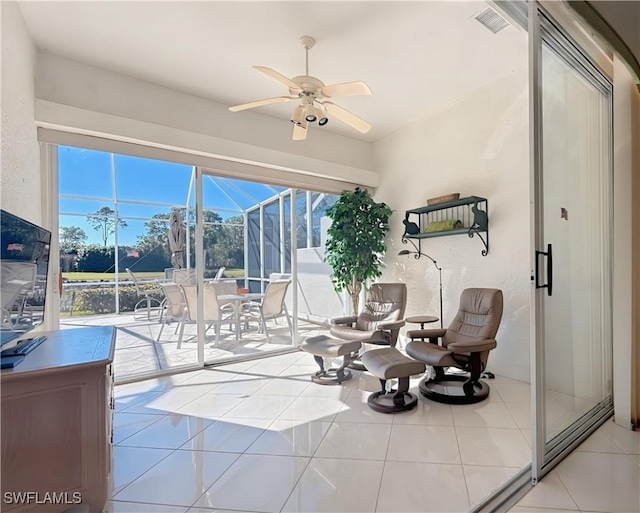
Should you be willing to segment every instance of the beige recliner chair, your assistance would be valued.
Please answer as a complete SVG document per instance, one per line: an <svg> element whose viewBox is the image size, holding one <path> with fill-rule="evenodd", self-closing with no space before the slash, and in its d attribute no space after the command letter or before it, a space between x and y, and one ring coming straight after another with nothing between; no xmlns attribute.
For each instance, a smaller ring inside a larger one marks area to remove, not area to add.
<svg viewBox="0 0 640 513"><path fill-rule="evenodd" d="M407 290L405 283L373 283L368 290L367 297L363 310L359 315L331 319L330 336L322 335L305 339L300 348L312 354L321 371L312 375L312 381L321 384L339 384L351 378L351 374L347 366L357 369L366 369L355 360L363 343L395 347L400 329L404 326L403 318L406 306ZM337 368L325 369L324 358L335 358L344 357L341 365Z"/></svg>
<svg viewBox="0 0 640 513"><path fill-rule="evenodd" d="M330 334L337 338L350 341L366 341L367 343L395 347L400 329L405 322L397 323L403 319L406 306L407 290L405 283L373 283L368 290L367 298L362 311L356 316L351 316L331 319Z"/></svg>
<svg viewBox="0 0 640 513"><path fill-rule="evenodd" d="M489 394L489 386L479 379L486 368L489 351L496 347L495 337L499 327L503 311L503 295L501 290L486 288L467 288L461 293L459 311L448 329L411 330L406 334L413 340L406 345L406 354L435 368L435 377L422 380L419 386L420 392L426 397L436 401L452 404L467 404L479 402L487 398ZM469 372L469 376L463 375L445 374L446 367L454 367Z"/></svg>

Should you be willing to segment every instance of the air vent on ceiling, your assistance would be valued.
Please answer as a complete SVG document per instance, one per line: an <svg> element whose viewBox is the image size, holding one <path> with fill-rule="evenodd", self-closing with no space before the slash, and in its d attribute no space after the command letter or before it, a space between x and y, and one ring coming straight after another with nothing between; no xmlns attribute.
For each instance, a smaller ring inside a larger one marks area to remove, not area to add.
<svg viewBox="0 0 640 513"><path fill-rule="evenodd" d="M473 17L479 22L494 33L496 33L505 28L510 24L500 15L494 10L490 7L488 7Z"/></svg>

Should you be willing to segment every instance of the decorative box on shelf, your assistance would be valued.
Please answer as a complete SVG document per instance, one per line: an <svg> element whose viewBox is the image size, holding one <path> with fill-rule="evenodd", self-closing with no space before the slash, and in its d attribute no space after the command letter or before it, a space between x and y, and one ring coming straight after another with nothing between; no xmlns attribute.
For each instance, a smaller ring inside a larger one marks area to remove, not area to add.
<svg viewBox="0 0 640 513"><path fill-rule="evenodd" d="M419 246L421 240L427 238L461 234L466 234L470 237L478 236L484 245L482 255L487 256L489 249L488 212L488 199L476 196L461 198L409 210L405 211L405 232L402 239L405 244L408 239L418 240Z"/></svg>

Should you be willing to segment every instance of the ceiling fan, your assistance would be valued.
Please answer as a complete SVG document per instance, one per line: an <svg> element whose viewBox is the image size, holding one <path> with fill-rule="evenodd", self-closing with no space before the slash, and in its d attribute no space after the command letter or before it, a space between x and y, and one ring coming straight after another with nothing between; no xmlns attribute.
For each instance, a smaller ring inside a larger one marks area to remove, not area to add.
<svg viewBox="0 0 640 513"><path fill-rule="evenodd" d="M362 133L367 133L372 127L370 123L326 99L342 96L368 95L372 92L365 83L360 81L326 85L317 78L309 75L308 52L315 45L315 40L309 36L303 36L298 40L305 50L306 61L305 75L296 76L290 79L271 68L259 66L252 66L257 70L278 81L289 88L289 96L281 96L254 101L229 107L230 111L235 112L262 106L294 100L300 100L299 104L295 107L290 120L294 123L292 140L302 140L306 138L309 123L317 122L320 127L327 124L330 116L339 120Z"/></svg>

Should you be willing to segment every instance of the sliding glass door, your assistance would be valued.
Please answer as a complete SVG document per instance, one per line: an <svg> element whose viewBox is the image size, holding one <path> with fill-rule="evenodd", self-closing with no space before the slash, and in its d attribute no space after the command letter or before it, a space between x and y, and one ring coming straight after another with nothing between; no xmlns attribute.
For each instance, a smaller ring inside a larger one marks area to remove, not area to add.
<svg viewBox="0 0 640 513"><path fill-rule="evenodd" d="M611 246L611 122L612 88L608 80L579 48L542 12L538 10L536 21L537 45L533 67L539 77L534 88L538 133L534 181L535 237L534 275L536 320L536 377L537 461L534 469L540 473L595 424L610 412L612 407Z"/></svg>
<svg viewBox="0 0 640 513"><path fill-rule="evenodd" d="M324 214L327 207L335 202L339 196L326 192L316 192L223 176L214 170L197 168L197 185L194 191L196 218L203 221L196 224L193 267L202 292L214 286L222 303L224 319L219 328L206 323L198 331L197 339L204 342L200 350L206 365L293 350L303 338L326 332L329 318L343 315L343 305L330 280L330 270L323 258L323 247L328 222ZM221 333L215 337L214 328ZM198 269L203 269L202 278Z"/></svg>

